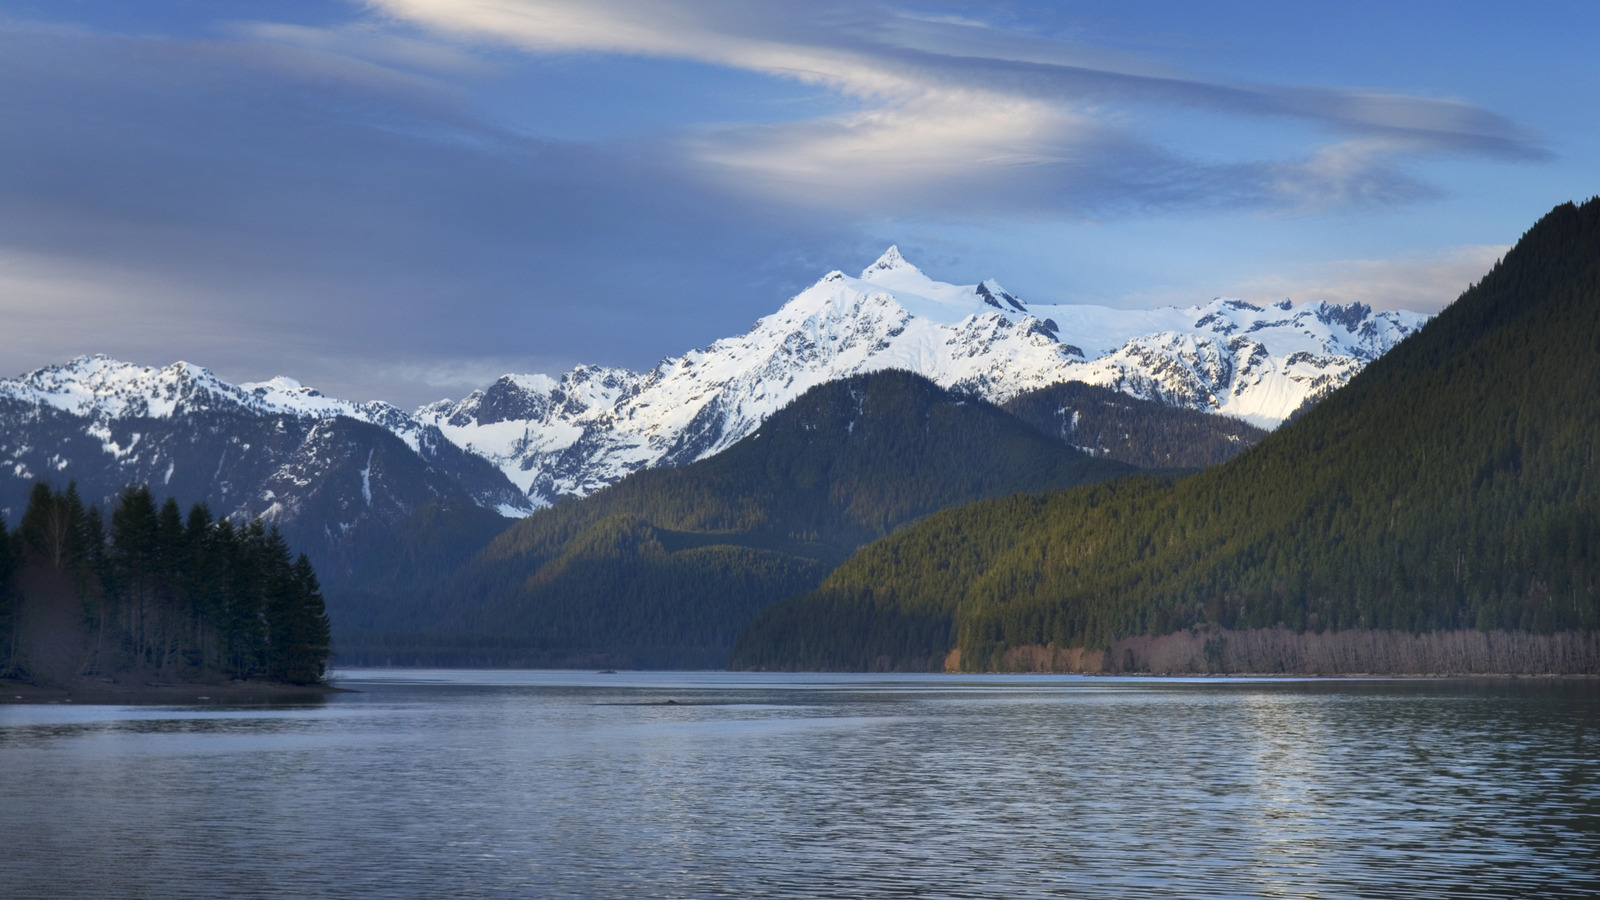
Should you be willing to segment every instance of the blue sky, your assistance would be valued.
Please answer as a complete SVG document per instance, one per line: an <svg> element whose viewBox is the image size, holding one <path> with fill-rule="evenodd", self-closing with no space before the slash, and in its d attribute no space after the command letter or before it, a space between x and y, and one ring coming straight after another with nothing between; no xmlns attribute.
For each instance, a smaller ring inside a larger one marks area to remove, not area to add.
<svg viewBox="0 0 1600 900"><path fill-rule="evenodd" d="M235 381L287 374L336 395L411 404L464 393L504 372L558 371L582 362L638 367L742 329L830 269L859 270L892 242L933 277L964 283L992 276L1026 299L1131 306L1198 303L1217 295L1335 301L1432 310L1454 297L1550 206L1600 193L1600 3L1404 3L771 3L719 0L368 0L364 2L0 2L0 371L9 375L92 351L153 365L186 358Z"/></svg>

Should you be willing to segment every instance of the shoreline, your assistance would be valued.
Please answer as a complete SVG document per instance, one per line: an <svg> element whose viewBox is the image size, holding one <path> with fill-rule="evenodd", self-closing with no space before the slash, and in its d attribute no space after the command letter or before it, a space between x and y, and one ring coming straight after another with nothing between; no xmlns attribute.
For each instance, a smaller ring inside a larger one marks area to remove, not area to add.
<svg viewBox="0 0 1600 900"><path fill-rule="evenodd" d="M1215 679L1296 680L1304 681L1383 680L1435 681L1446 680L1560 680L1589 681L1600 680L1600 672L1343 672L1338 673L1266 671L1206 672L1113 672L998 670L976 671L956 671L933 669L812 669L762 668L740 669L715 668L631 668L600 670L584 667L530 667L451 665L419 666L374 666L340 666L333 671L345 673L376 672L524 672L608 675L650 674L807 675L936 676L963 677L1069 676L1089 678L1122 679L1132 678L1177 680Z"/></svg>
<svg viewBox="0 0 1600 900"><path fill-rule="evenodd" d="M0 705L53 704L91 705L185 705L208 704L227 705L252 704L303 703L319 700L331 694L352 692L326 683L301 685L267 681L185 682L124 682L95 678L77 678L65 683L37 683L0 677Z"/></svg>

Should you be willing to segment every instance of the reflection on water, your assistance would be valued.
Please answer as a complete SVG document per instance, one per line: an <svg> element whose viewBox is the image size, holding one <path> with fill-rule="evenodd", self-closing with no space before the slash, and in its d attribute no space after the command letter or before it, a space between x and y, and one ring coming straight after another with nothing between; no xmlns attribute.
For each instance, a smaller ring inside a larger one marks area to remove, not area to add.
<svg viewBox="0 0 1600 900"><path fill-rule="evenodd" d="M299 708L0 707L0 894L15 896L999 897L1257 896L1286 897L1582 896L1600 894L1600 685L1539 682L1158 680L1009 677L353 671L342 676L357 692Z"/></svg>

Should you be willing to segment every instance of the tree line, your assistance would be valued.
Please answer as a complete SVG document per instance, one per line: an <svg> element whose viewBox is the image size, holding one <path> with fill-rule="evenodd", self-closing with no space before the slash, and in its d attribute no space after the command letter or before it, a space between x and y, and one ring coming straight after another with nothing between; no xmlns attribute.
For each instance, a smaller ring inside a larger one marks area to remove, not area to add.
<svg viewBox="0 0 1600 900"><path fill-rule="evenodd" d="M240 678L263 677L293 683L314 683L322 678L331 646L329 625L317 577L304 553L295 557L279 532L258 519L242 525L214 517L204 504L195 504L185 517L173 497L158 506L147 486L130 485L116 498L108 524L99 506L84 503L72 483L63 491L37 482L16 531L0 526L0 671L26 676L29 662L21 615L36 599L24 585L59 584L63 576L82 605L83 675L106 674L137 669L177 678L218 675Z"/></svg>

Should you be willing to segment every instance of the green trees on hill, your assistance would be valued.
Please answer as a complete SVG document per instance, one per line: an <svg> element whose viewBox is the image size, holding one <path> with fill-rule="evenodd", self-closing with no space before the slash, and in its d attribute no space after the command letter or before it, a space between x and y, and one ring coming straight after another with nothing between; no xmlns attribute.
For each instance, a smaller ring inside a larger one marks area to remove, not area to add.
<svg viewBox="0 0 1600 900"><path fill-rule="evenodd" d="M1102 648L1119 639L1196 627L1396 630L1507 629L1547 633L1600 627L1600 204L1559 207L1538 223L1493 271L1432 322L1303 416L1229 463L1175 482L1135 479L1035 497L1010 497L948 511L861 551L812 592L769 609L742 634L734 652L736 666L863 668L930 658L958 646L966 669L995 668L1008 648L1030 645Z"/></svg>
<svg viewBox="0 0 1600 900"><path fill-rule="evenodd" d="M179 676L220 673L238 677L263 676L293 683L320 681L330 649L329 627L316 575L304 554L295 559L276 529L266 529L259 520L240 527L225 519L215 522L205 506L196 504L185 518L172 498L158 508L147 487L131 485L117 498L108 533L98 507L84 507L73 485L60 492L41 482L35 485L17 531L4 541L0 559L0 591L12 628L9 668L27 665L17 644L16 610L30 599L18 600L16 564L54 571L68 578L82 602L88 644L82 670L86 674L136 668Z"/></svg>

